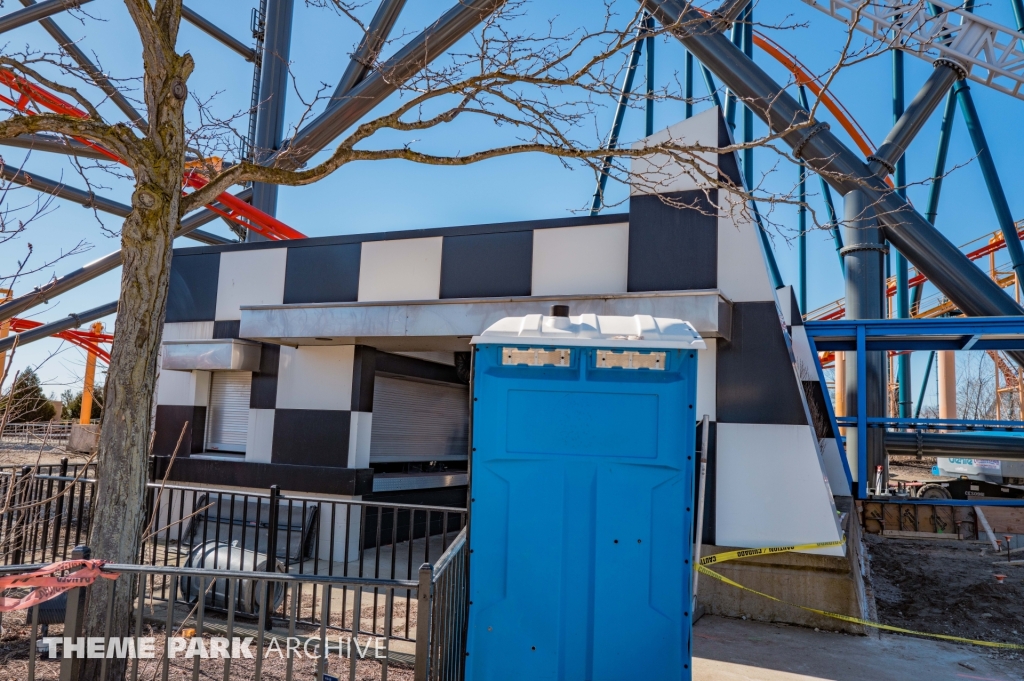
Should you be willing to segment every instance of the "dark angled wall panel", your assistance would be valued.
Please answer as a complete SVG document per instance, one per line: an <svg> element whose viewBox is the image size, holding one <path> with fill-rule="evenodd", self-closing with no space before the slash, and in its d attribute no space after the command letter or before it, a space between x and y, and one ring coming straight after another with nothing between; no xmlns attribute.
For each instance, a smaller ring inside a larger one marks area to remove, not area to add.
<svg viewBox="0 0 1024 681"><path fill-rule="evenodd" d="M451 383L465 383L459 378L457 369L453 366L441 364L407 356L377 351L376 356L375 368L377 372L398 376L409 377Z"/></svg>
<svg viewBox="0 0 1024 681"><path fill-rule="evenodd" d="M444 237L443 242L440 295L441 299L509 296L527 296L531 295L533 236L532 230L523 231Z"/></svg>
<svg viewBox="0 0 1024 681"><path fill-rule="evenodd" d="M191 453L199 453L203 451L203 441L205 429L206 406L157 405L156 411L153 453L157 456L169 456L173 454L183 428L185 426L182 449L178 451L178 456L187 456Z"/></svg>
<svg viewBox="0 0 1024 681"><path fill-rule="evenodd" d="M671 193L670 200L690 207L669 205L656 195L632 196L630 200L628 270L627 291L632 292L659 291L717 288L717 245L718 230L717 209L712 202L717 199L713 190L709 195L701 190Z"/></svg>
<svg viewBox="0 0 1024 681"><path fill-rule="evenodd" d="M205 253L190 255L173 255L166 311L166 322L213 321L215 316L220 257L220 253Z"/></svg>
<svg viewBox="0 0 1024 681"><path fill-rule="evenodd" d="M287 304L300 303L352 302L357 300L360 262L361 243L298 247L289 246L288 251L283 303Z"/></svg>
<svg viewBox="0 0 1024 681"><path fill-rule="evenodd" d="M737 152L730 152L728 153L718 154L719 179L724 182L728 182L738 187L743 187L743 182L737 160ZM730 134L723 116L720 115L718 123L718 146L722 148L730 146L734 143Z"/></svg>
<svg viewBox="0 0 1024 681"><path fill-rule="evenodd" d="M276 399L280 350L280 345L264 343L262 345L259 372L253 372L250 395L250 408L257 409L272 409L276 407Z"/></svg>
<svg viewBox="0 0 1024 681"><path fill-rule="evenodd" d="M808 425L800 386L796 379L781 320L774 302L744 302L733 305L732 334L730 341L719 340L717 350L717 422L724 423Z"/></svg>
<svg viewBox="0 0 1024 681"><path fill-rule="evenodd" d="M373 407L374 377L375 377L377 351L373 347L358 345L354 347L352 383L351 410L361 412L373 412Z"/></svg>
<svg viewBox="0 0 1024 681"><path fill-rule="evenodd" d="M238 339L240 330L240 320L225 320L214 322L213 339Z"/></svg>
<svg viewBox="0 0 1024 681"><path fill-rule="evenodd" d="M317 466L346 467L348 462L348 451L351 411L332 410L277 409L275 415L271 462L278 464Z"/></svg>

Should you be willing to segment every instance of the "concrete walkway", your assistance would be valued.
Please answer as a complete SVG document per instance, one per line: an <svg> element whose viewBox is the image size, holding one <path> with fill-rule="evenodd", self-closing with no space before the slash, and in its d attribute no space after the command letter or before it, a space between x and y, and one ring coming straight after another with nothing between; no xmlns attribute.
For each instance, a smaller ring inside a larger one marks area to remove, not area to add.
<svg viewBox="0 0 1024 681"><path fill-rule="evenodd" d="M1016 653L1015 660L1002 652L993 654L978 648L895 635L857 636L816 631L800 627L769 624L710 616L699 619L694 629L694 681L904 681L915 679L922 681L1019 681L1024 678L1024 653Z"/></svg>

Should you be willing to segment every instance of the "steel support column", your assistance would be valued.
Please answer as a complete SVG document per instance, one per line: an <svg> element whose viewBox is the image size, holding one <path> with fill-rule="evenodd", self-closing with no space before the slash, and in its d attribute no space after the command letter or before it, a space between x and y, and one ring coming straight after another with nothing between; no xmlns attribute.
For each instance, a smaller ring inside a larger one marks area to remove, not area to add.
<svg viewBox="0 0 1024 681"><path fill-rule="evenodd" d="M643 47L645 29L645 20L641 20L636 32L635 38L626 62L626 70L617 102L612 125L605 147L610 150L617 148L619 134L629 100L637 68ZM604 194L614 156L608 155L602 159L601 169L598 176L596 189L594 193L590 215L595 216L599 213L604 201Z"/></svg>
<svg viewBox="0 0 1024 681"><path fill-rule="evenodd" d="M407 0L382 0L363 37L351 57L350 61L337 86L327 107L334 107L347 96L350 91L363 80L370 71Z"/></svg>
<svg viewBox="0 0 1024 681"><path fill-rule="evenodd" d="M844 195L861 189L876 208L886 237L942 292L969 316L1022 316L1024 310L957 248L880 179L873 175L863 161L821 123L810 120L809 114L768 74L734 47L726 37L716 33L706 19L690 4L681 0L641 0L644 6L665 26L669 27L700 62L715 72L776 132L817 172ZM1013 351L1015 360L1024 364L1024 353Z"/></svg>
<svg viewBox="0 0 1024 681"><path fill-rule="evenodd" d="M929 381L930 375L935 358L935 351L930 351L927 360L918 397L917 403L914 409L914 419L919 418L927 386Z"/></svg>
<svg viewBox="0 0 1024 681"><path fill-rule="evenodd" d="M1024 248L1022 248L1015 224L976 109L966 81L960 80L954 87L974 148L1006 246L1014 270L1019 282L1024 282Z"/></svg>
<svg viewBox="0 0 1024 681"><path fill-rule="evenodd" d="M953 68L936 66L911 106L909 116L904 110L904 56L902 50L896 49L892 51L893 76L892 81L892 109L894 126L887 139L891 149L901 150L891 155L896 157L895 166L895 178L896 190L902 198L906 199L906 165L905 148L936 107L956 76ZM897 390L898 414L900 418L909 418L912 406L911 393L911 354L905 353L897 356ZM909 318L909 270L906 258L897 251L894 255L893 264L896 271L896 315L900 318Z"/></svg>
<svg viewBox="0 0 1024 681"><path fill-rule="evenodd" d="M844 196L844 219L847 245L844 251L846 270L846 319L883 319L885 293L883 273L884 241L871 199L865 192L854 190ZM859 415L862 404L868 417L886 417L886 364L884 351L871 351L858 356L858 362L847 362L845 402L850 416ZM866 461L858 462L857 468L872 478L877 466L883 466L883 485L888 478L888 468L884 445L884 431L873 427L862 433L860 429L847 429L847 451L866 451ZM867 447L861 447L858 440L865 436ZM870 480L860 479L861 485L868 484ZM863 392L858 400L858 390Z"/></svg>
<svg viewBox="0 0 1024 681"><path fill-rule="evenodd" d="M645 60L646 74L645 131L646 137L654 134L654 95L655 61L654 19L649 16L645 15L643 22L646 34L645 45L647 51Z"/></svg>
<svg viewBox="0 0 1024 681"><path fill-rule="evenodd" d="M262 164L280 147L284 131L287 87L294 0L268 0L267 13L257 116L254 161ZM256 208L272 216L276 216L278 185L254 183L252 204ZM261 241L266 239L249 229L246 241Z"/></svg>
<svg viewBox="0 0 1024 681"><path fill-rule="evenodd" d="M684 113L685 120L693 116L693 99L694 95L693 88L694 66L693 54L686 49L684 59L684 94L685 98Z"/></svg>

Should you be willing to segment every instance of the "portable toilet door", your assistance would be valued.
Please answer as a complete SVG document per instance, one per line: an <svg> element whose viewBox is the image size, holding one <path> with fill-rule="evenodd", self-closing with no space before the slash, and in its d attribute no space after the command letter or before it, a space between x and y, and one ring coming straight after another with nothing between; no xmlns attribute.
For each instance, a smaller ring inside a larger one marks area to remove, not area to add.
<svg viewBox="0 0 1024 681"><path fill-rule="evenodd" d="M691 679L692 502L695 452L697 352L706 345L688 322L639 315L634 317L570 316L564 306L554 306L552 316L533 315L502 320L474 339L473 423L470 494L470 609L465 678L472 681L563 679L568 680Z"/></svg>

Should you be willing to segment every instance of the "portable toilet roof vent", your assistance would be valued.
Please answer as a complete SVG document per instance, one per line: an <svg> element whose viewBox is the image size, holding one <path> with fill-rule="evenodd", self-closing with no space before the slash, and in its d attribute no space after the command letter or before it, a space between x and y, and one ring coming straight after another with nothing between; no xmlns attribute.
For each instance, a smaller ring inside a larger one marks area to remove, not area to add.
<svg viewBox="0 0 1024 681"><path fill-rule="evenodd" d="M532 314L520 317L507 317L495 323L478 336L472 337L471 344L498 343L529 343L542 342L546 344L588 347L606 347L678 349L706 349L706 343L690 323L679 319L657 318L650 315L608 316L589 314L570 316L567 305L552 305L551 315Z"/></svg>

